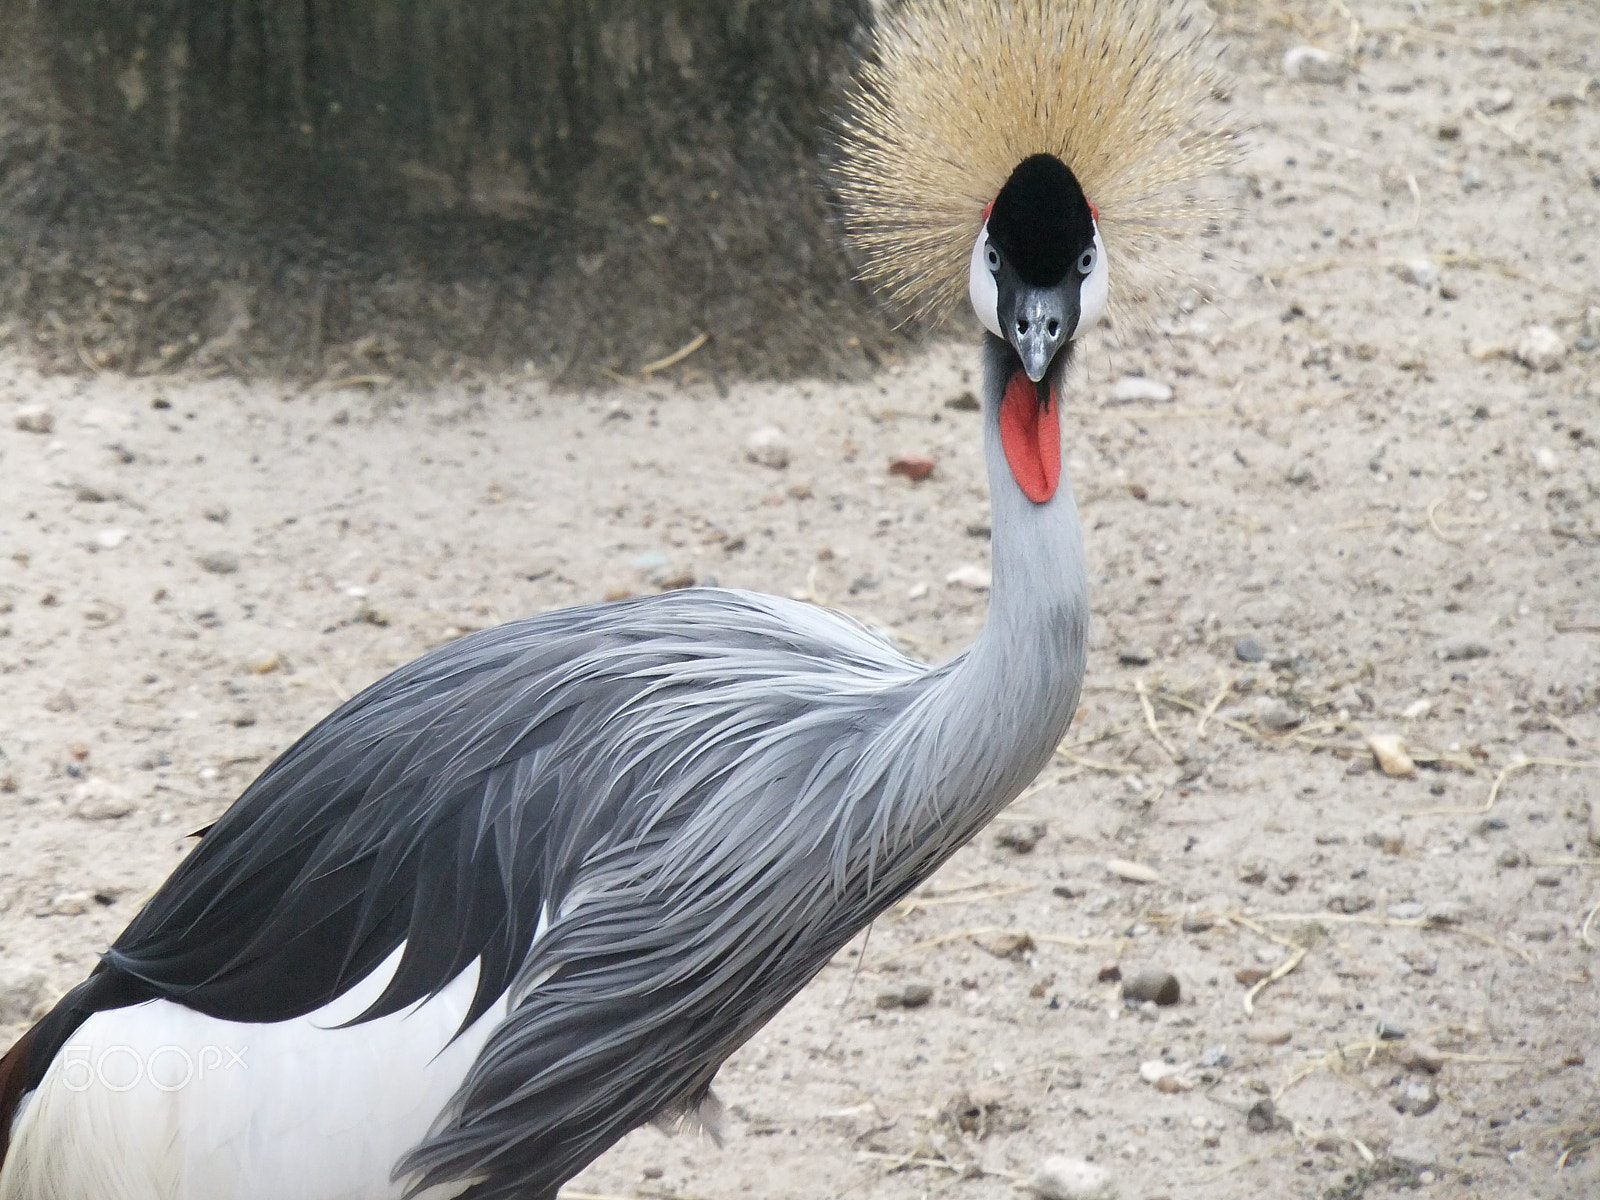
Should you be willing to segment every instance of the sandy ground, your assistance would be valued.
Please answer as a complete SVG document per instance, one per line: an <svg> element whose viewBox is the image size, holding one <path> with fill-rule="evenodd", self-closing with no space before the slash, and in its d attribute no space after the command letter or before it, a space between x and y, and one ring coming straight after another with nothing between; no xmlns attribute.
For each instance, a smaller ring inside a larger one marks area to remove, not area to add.
<svg viewBox="0 0 1600 1200"><path fill-rule="evenodd" d="M724 1070L725 1146L642 1130L594 1165L569 1193L651 1197L1006 1197L1051 1154L1094 1158L1126 1199L1276 1195L1341 1200L1411 1188L1435 1197L1575 1197L1600 1195L1600 1013L1595 968L1600 736L1600 13L1588 5L1364 5L1232 49L1233 109L1250 134L1231 181L1241 215L1215 235L1199 290L1151 336L1087 351L1066 426L1094 581L1095 637L1084 708L1058 758L1008 815L847 953ZM0 1014L5 1040L84 973L204 825L296 734L368 681L459 632L548 608L693 580L811 597L861 615L930 660L958 651L983 621L984 593L948 577L988 557L971 347L955 343L891 366L870 383L709 387L660 379L597 395L555 394L537 380L494 378L418 394L195 378L45 377L15 357L0 358ZM1336 84L1285 79L1278 56L1306 37L1351 58L1356 73ZM1176 1006L1126 1006L1110 968L1170 970L1182 986ZM1418 765L1410 778L1378 770L1365 739L1398 734ZM1172 384L1172 401L1116 402L1114 381L1131 372ZM751 461L745 441L763 427L781 429L787 467ZM1511 356L1534 324L1554 331L1549 370ZM933 477L915 485L886 467L907 451L935 457ZM926 1005L894 1005L913 982L932 988Z"/></svg>

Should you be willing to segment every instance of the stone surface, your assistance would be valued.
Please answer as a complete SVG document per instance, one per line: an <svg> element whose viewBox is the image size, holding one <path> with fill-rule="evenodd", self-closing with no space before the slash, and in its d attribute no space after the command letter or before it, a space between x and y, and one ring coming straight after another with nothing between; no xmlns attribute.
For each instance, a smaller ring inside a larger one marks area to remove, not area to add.
<svg viewBox="0 0 1600 1200"><path fill-rule="evenodd" d="M766 426L753 431L745 440L745 456L747 460L770 469L781 470L790 466L791 454L787 437L782 430L774 426Z"/></svg>
<svg viewBox="0 0 1600 1200"><path fill-rule="evenodd" d="M238 573L241 564L238 555L229 550L215 550L197 555L196 562L206 572L220 575Z"/></svg>
<svg viewBox="0 0 1600 1200"><path fill-rule="evenodd" d="M1553 371L1560 367L1567 353L1567 345L1560 335L1552 327L1537 324L1526 327L1516 343L1513 354L1517 361L1532 370L1544 372Z"/></svg>
<svg viewBox="0 0 1600 1200"><path fill-rule="evenodd" d="M1331 84L1341 83L1348 73L1345 62L1339 55L1311 45L1296 45L1285 52L1282 61L1283 73L1290 78L1316 83Z"/></svg>
<svg viewBox="0 0 1600 1200"><path fill-rule="evenodd" d="M883 1009L896 1008L916 1008L924 1006L932 999L934 992L932 985L921 981L909 981L881 990L876 998L876 1006Z"/></svg>
<svg viewBox="0 0 1600 1200"><path fill-rule="evenodd" d="M1080 1158L1064 1156L1052 1156L1044 1161L1028 1179L1026 1186L1038 1200L1115 1200L1117 1188L1113 1177L1105 1167Z"/></svg>
<svg viewBox="0 0 1600 1200"><path fill-rule="evenodd" d="M921 454L902 454L891 460L887 471L892 475L903 476L914 483L926 480L933 474L936 464L932 457Z"/></svg>
<svg viewBox="0 0 1600 1200"><path fill-rule="evenodd" d="M1240 661L1250 663L1258 663L1265 660L1267 653L1266 646L1253 636L1246 636L1237 640L1233 647L1234 657Z"/></svg>
<svg viewBox="0 0 1600 1200"><path fill-rule="evenodd" d="M1114 403L1122 404L1141 403L1168 403L1174 398L1174 390L1170 385L1160 381L1136 375L1124 375L1113 384L1111 391L1111 398Z"/></svg>
<svg viewBox="0 0 1600 1200"><path fill-rule="evenodd" d="M1124 1000L1138 1002L1153 1002L1160 1006L1176 1005L1182 996L1179 980L1170 972L1160 968L1145 967L1124 978L1122 989Z"/></svg>
<svg viewBox="0 0 1600 1200"><path fill-rule="evenodd" d="M1117 878L1130 882L1145 884L1158 882L1161 877L1160 872L1149 866L1128 860L1113 859L1106 862L1106 871Z"/></svg>
<svg viewBox="0 0 1600 1200"><path fill-rule="evenodd" d="M38 405L28 405L18 408L15 412L13 422L18 431L35 434L46 435L53 431L55 423L54 415L48 408Z"/></svg>
<svg viewBox="0 0 1600 1200"><path fill-rule="evenodd" d="M1368 736L1367 744L1378 764L1386 775L1407 778L1415 776L1417 768L1406 747L1404 740L1400 735L1391 733L1375 733Z"/></svg>
<svg viewBox="0 0 1600 1200"><path fill-rule="evenodd" d="M0 1026L14 1025L32 1022L42 1016L48 1001L48 986L46 976L37 969L6 965L0 967Z"/></svg>
<svg viewBox="0 0 1600 1200"><path fill-rule="evenodd" d="M945 578L946 584L974 591L988 591L992 585L992 573L989 567L973 564L963 564L949 572Z"/></svg>

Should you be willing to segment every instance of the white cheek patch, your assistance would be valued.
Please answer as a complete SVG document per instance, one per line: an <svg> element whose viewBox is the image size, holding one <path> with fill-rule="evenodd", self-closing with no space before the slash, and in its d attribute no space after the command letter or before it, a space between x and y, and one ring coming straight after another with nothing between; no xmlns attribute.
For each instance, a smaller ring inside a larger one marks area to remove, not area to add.
<svg viewBox="0 0 1600 1200"><path fill-rule="evenodd" d="M988 239L986 223L974 244L969 264L969 297L975 313L983 326L996 337L1002 336L998 314L998 290L995 277L987 262Z"/></svg>
<svg viewBox="0 0 1600 1200"><path fill-rule="evenodd" d="M1094 327L1103 317L1107 304L1109 285L1108 259L1096 225L1094 241L1096 255L1094 267L1080 285L1080 314L1078 324L1074 332L1075 337Z"/></svg>

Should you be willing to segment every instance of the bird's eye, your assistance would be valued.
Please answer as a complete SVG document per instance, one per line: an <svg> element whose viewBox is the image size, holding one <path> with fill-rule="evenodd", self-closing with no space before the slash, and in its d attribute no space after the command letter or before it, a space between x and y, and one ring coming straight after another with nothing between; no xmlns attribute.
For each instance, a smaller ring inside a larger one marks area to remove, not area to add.
<svg viewBox="0 0 1600 1200"><path fill-rule="evenodd" d="M991 271L998 271L1000 264L1000 257L996 249L991 245L986 248L986 261Z"/></svg>
<svg viewBox="0 0 1600 1200"><path fill-rule="evenodd" d="M1087 276L1093 271L1096 260L1096 250L1092 245L1085 249L1078 262L1077 267L1081 275Z"/></svg>

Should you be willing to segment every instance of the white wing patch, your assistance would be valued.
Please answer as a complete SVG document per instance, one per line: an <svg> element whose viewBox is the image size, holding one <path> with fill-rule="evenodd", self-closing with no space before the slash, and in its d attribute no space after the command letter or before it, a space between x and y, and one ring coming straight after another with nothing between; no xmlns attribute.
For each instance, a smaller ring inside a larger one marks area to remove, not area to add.
<svg viewBox="0 0 1600 1200"><path fill-rule="evenodd" d="M474 994L479 967L474 962L439 994L403 1012L339 1029L380 995L399 964L403 944L371 976L322 1009L291 1021L252 1025L208 1017L164 999L96 1013L77 1030L18 1112L0 1184L0 1200L287 1200L399 1200L406 1181L390 1182L395 1163L425 1137L506 1011L505 997L452 1042ZM426 1192L430 1200L460 1192L463 1184Z"/></svg>

